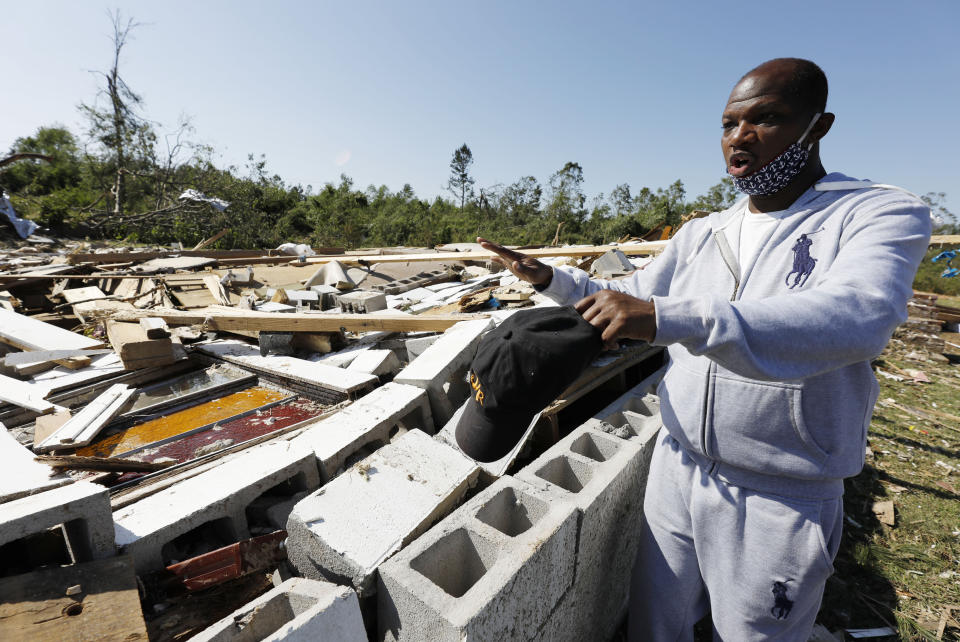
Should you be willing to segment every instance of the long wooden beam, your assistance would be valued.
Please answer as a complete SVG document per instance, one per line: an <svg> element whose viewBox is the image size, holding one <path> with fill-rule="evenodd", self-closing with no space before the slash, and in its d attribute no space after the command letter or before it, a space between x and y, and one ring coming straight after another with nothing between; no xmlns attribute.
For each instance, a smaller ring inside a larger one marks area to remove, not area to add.
<svg viewBox="0 0 960 642"><path fill-rule="evenodd" d="M80 253L68 254L67 259L70 264L89 263L116 263L132 261L144 261L156 258L162 258L178 256L183 257L201 257L218 259L233 259L271 257L281 260L295 260L294 256L280 254L275 250L258 249L212 250L198 249L200 250L161 250L134 252L95 253ZM344 251L342 248L328 247L316 248L325 255L335 255Z"/></svg>
<svg viewBox="0 0 960 642"><path fill-rule="evenodd" d="M486 318L486 314L462 314L422 315L415 316L400 314L382 315L360 314L315 314L305 313L229 312L206 310L181 311L166 309L123 311L111 315L112 319L130 321L146 317L162 318L168 325L201 325L210 330L227 331L247 331L251 330L289 332L335 332L342 329L350 332L391 331L409 332L418 331L443 331L461 321Z"/></svg>
<svg viewBox="0 0 960 642"><path fill-rule="evenodd" d="M460 252L443 252L412 254L385 254L318 256L305 258L307 263L326 263L332 261L351 264L360 263L370 264L381 263L396 263L438 261L485 260L498 256L492 252L481 250ZM666 242L648 242L648 243L575 247L555 247L520 250L525 255L538 258L573 256L574 257L601 255L611 250L617 249L628 255L646 255L659 253L665 246Z"/></svg>

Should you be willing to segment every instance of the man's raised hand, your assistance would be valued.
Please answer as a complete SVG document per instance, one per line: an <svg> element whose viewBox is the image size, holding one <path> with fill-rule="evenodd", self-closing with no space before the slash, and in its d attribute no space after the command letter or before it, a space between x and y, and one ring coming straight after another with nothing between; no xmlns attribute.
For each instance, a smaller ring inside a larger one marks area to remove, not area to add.
<svg viewBox="0 0 960 642"><path fill-rule="evenodd" d="M489 241L478 236L477 241L485 250L495 253L498 257L493 259L510 270L515 276L536 286L545 287L551 282L553 274L553 268L536 259Z"/></svg>

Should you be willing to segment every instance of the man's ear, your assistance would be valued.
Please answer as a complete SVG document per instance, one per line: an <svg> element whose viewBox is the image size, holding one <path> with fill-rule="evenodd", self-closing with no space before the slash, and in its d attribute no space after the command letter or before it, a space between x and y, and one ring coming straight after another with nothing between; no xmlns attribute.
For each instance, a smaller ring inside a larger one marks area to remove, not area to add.
<svg viewBox="0 0 960 642"><path fill-rule="evenodd" d="M821 115L811 130L808 136L811 143L818 143L829 131L834 123L835 117L834 113L826 112Z"/></svg>

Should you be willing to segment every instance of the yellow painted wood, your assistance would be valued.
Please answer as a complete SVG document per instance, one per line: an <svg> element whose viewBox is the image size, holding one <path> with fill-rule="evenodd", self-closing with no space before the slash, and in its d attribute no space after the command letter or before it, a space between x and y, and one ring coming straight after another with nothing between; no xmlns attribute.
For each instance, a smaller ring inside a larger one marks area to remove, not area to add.
<svg viewBox="0 0 960 642"><path fill-rule="evenodd" d="M77 451L76 455L87 456L108 457L115 453L120 454L239 414L266 404L278 401L286 397L285 393L260 387L254 387L239 392L133 426L122 432L105 438Z"/></svg>

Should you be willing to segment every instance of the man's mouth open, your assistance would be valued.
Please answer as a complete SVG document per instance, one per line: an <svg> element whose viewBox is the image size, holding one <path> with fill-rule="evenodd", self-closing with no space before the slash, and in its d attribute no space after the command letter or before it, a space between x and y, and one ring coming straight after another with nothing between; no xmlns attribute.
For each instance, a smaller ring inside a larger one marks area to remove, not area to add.
<svg viewBox="0 0 960 642"><path fill-rule="evenodd" d="M754 161L753 157L749 154L743 153L734 153L729 158L727 171L731 176L739 178L749 175L753 171Z"/></svg>

